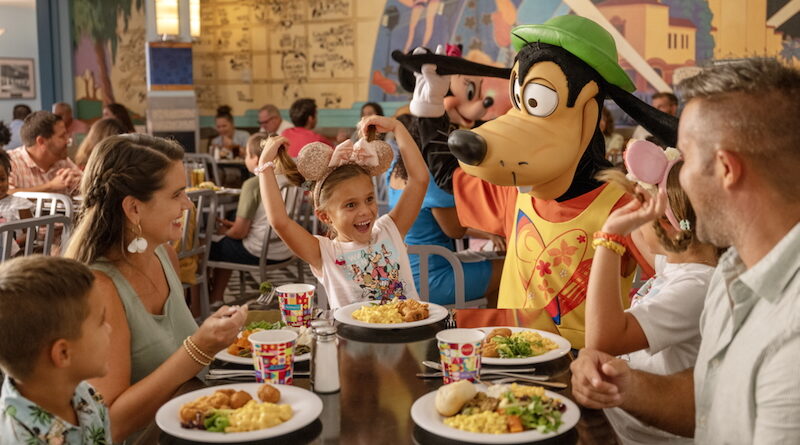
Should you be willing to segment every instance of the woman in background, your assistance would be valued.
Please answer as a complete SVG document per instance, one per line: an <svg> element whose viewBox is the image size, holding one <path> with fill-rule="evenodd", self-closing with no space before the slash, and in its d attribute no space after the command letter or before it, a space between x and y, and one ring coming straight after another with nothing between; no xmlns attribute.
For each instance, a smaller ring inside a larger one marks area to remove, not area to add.
<svg viewBox="0 0 800 445"><path fill-rule="evenodd" d="M218 107L215 122L216 130L220 134L211 141L211 145L232 151L234 157L239 157L244 156L243 150L246 146L250 135L247 131L241 130L237 130L234 125L231 106L223 105Z"/></svg>
<svg viewBox="0 0 800 445"><path fill-rule="evenodd" d="M126 133L125 127L120 121L115 118L104 118L95 122L91 127L87 135L84 139L79 147L75 156L75 162L81 170L84 170L92 151L96 145L107 137Z"/></svg>
<svg viewBox="0 0 800 445"><path fill-rule="evenodd" d="M135 129L127 109L123 105L116 103L110 103L103 108L103 118L115 118L122 124L125 130L125 133L134 133Z"/></svg>

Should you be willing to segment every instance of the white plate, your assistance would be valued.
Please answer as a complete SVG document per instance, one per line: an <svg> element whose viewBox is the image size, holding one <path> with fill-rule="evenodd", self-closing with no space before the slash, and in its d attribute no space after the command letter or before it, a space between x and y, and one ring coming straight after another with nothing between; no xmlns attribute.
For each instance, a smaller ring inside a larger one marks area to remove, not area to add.
<svg viewBox="0 0 800 445"><path fill-rule="evenodd" d="M235 356L227 352L227 349L224 349L215 355L215 359L231 363L247 365L253 365L252 357L243 357ZM298 356L293 357L295 362L299 362L308 361L311 355L310 353L305 353Z"/></svg>
<svg viewBox="0 0 800 445"><path fill-rule="evenodd" d="M321 399L313 393L304 389L292 386L273 384L282 394L278 404L288 404L292 406L293 414L292 418L285 422L270 428L246 432L227 433L211 432L202 430L181 428L179 412L181 406L202 396L209 395L220 389L232 389L246 391L258 401L257 392L262 383L240 383L210 387L188 393L170 400L159 409L156 415L156 423L165 432L175 437L205 443L226 443L250 441L281 436L297 430L313 422L321 414L323 407Z"/></svg>
<svg viewBox="0 0 800 445"><path fill-rule="evenodd" d="M576 425L580 418L580 411L575 403L563 396L549 391L545 391L547 396L558 399L566 405L566 409L562 414L562 424L556 431L545 434L532 430L516 433L499 434L475 433L447 426L443 422L444 417L437 412L435 406L436 391L432 391L416 400L411 409L411 417L417 425L430 432L439 436L454 440L476 443L497 444L512 444L525 443L544 440L567 432ZM485 391L486 387L476 383L478 391Z"/></svg>
<svg viewBox="0 0 800 445"><path fill-rule="evenodd" d="M429 316L426 319L412 322L396 323L369 323L357 320L352 317L353 312L365 305L374 304L376 301L365 301L351 304L340 308L334 312L334 319L344 324L361 327L386 330L393 329L403 329L427 325L435 323L445 319L448 315L447 309L434 303L428 303Z"/></svg>
<svg viewBox="0 0 800 445"><path fill-rule="evenodd" d="M505 326L506 327L484 327L479 329L483 331L488 335L493 329L500 328L508 328L514 333L525 331L530 331L538 333L542 336L553 341L558 345L558 349L552 350L537 356L522 358L492 358L482 357L481 363L489 365L525 365L545 362L562 357L570 351L571 345L569 341L563 337L549 332L529 328Z"/></svg>

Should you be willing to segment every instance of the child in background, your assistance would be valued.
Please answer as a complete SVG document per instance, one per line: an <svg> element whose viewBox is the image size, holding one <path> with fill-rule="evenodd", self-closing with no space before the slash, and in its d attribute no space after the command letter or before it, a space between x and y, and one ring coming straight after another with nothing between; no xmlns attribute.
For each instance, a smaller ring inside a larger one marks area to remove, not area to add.
<svg viewBox="0 0 800 445"><path fill-rule="evenodd" d="M286 245L277 237L266 240L269 223L266 212L261 204L261 196L259 190L259 178L251 177L243 183L238 203L235 221L219 220L220 228L225 236L218 241L211 243L210 261L221 261L252 265L258 265L264 242L270 243L267 253L267 264L279 263L291 257L291 253ZM261 143L267 139L266 133L256 133L249 137L246 146L245 166L252 173L258 164L262 150ZM212 269L213 277L210 298L211 302L221 302L228 282L232 273L231 269ZM288 183L284 177L278 174L276 178L280 187Z"/></svg>
<svg viewBox="0 0 800 445"><path fill-rule="evenodd" d="M601 179L617 182L644 200L634 200L610 214L601 232L596 233L593 245L597 249L593 259L587 292L586 315L586 347L600 350L615 355L626 355L631 368L664 375L678 372L694 366L700 342L699 321L706 293L718 257L716 247L698 241L695 232L696 222L695 213L678 180L683 161L676 160L680 153L671 148L666 152L649 142L638 141L627 148L625 159L629 171L637 177L655 177L642 171L642 164L652 168L654 158L660 159L663 169L654 176L662 178L655 194L634 185L619 171L604 171ZM620 240L638 228L650 251L656 252L655 263L656 275L639 290L628 310L623 310L619 297L620 258L624 250ZM692 443L692 439L679 437L645 424L618 407L605 411L622 444ZM649 152L647 156L642 156L643 151Z"/></svg>
<svg viewBox="0 0 800 445"><path fill-rule="evenodd" d="M354 145L348 140L333 149L322 143L309 143L299 153L296 165L282 148L289 141L282 137L268 139L256 171L260 178L261 192L268 217L274 229L295 254L310 265L313 273L325 287L331 309L364 300L387 300L394 297L418 299L403 238L416 219L428 185L428 172L417 146L405 127L395 119L381 116L368 116L359 123L363 133L372 125L378 133L394 132L408 172L408 182L395 208L379 219L374 187L371 178L387 170L393 156L390 148L384 142L360 140ZM298 184L306 180L313 181L312 194L317 218L330 228L331 238L313 235L287 216L274 173L276 161L291 182Z"/></svg>
<svg viewBox="0 0 800 445"><path fill-rule="evenodd" d="M8 194L9 188L9 178L11 171L11 163L10 158L6 151L0 149L0 223L17 221L23 219L31 218L34 205L31 201ZM10 252L12 256L16 255L20 249L19 244L25 241L21 238L21 234L17 234L17 240L12 244ZM0 240L0 245L2 244L2 240Z"/></svg>
<svg viewBox="0 0 800 445"><path fill-rule="evenodd" d="M0 367L7 376L0 397L0 444L96 444L111 443L108 412L99 394L84 380L105 375L107 371L111 327L106 323L104 306L96 288L93 274L85 265L69 259L36 255L9 260L0 265Z"/></svg>

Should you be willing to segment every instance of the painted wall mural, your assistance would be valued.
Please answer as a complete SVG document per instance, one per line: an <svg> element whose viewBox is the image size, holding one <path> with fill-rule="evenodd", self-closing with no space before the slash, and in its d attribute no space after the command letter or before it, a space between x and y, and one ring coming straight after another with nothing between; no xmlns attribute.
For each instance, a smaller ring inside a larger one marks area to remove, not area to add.
<svg viewBox="0 0 800 445"><path fill-rule="evenodd" d="M597 20L617 36L621 63L633 79L642 97L667 88L699 67L719 60L754 56L775 57L800 67L800 19L797 1L779 0L318 0L201 0L202 36L193 46L193 70L201 115L213 115L218 104L231 104L237 116L251 114L266 102L285 109L298 97L316 97L322 109L350 109L365 101L407 102L411 96L397 84L397 64L389 57L392 50L444 44L461 44L466 59L499 66L511 66L515 55L509 48L509 30L518 24L543 22L554 16L575 13ZM119 101L136 115L143 116L146 96L144 43L145 29L143 0L71 0L73 18L74 72L79 117L90 121L99 117L103 102ZM499 113L507 106L507 81L492 78L487 87L493 89Z"/></svg>

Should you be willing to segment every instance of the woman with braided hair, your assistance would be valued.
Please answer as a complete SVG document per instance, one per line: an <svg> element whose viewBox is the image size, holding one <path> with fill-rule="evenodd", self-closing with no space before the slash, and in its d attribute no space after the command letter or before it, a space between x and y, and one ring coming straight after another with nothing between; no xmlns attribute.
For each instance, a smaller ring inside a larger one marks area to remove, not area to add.
<svg viewBox="0 0 800 445"><path fill-rule="evenodd" d="M75 233L65 255L88 264L94 271L97 286L104 297L106 319L112 328L112 344L108 375L90 382L103 396L110 409L112 435L115 443L124 440L152 421L158 408L171 398L176 390L209 363L214 355L233 341L246 318L246 308L223 306L198 328L183 298L183 289L177 273L177 256L168 243L180 238L182 214L192 206L185 193L183 150L176 142L140 134L110 136L97 145L90 155L81 185L84 204Z"/></svg>

